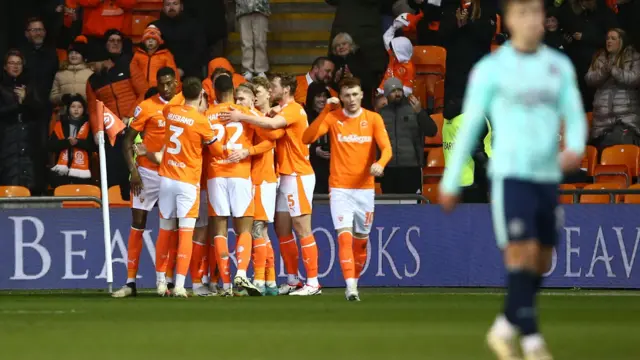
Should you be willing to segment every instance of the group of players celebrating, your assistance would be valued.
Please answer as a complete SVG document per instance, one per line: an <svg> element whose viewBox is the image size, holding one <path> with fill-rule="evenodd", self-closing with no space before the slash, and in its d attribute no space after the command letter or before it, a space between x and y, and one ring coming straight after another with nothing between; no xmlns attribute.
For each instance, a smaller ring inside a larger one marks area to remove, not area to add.
<svg viewBox="0 0 640 360"><path fill-rule="evenodd" d="M148 212L157 204L161 215L156 247L156 282L158 296L189 297L184 283L188 271L191 275L194 296L262 296L279 295L310 296L322 293L318 278L318 249L312 232L311 219L315 176L309 160L309 145L328 132L331 140L330 178L332 219L338 235L340 263L346 284L345 298L359 302L358 279L367 259L367 242L373 219L374 203L374 176L380 176L392 155L390 141L380 116L361 107L363 95L358 78L347 78L340 83L340 99L329 98L325 108L310 127L303 107L294 100L296 81L294 77L282 74L273 76L271 80L259 78L234 88L232 79L225 71L213 74L214 99L210 99L197 78L185 78L179 94L175 73L168 67L157 72L158 93L140 104L125 135L124 153L131 175L132 197L132 224L128 242L128 274L125 286L113 293L114 297L136 296L136 278ZM267 232L269 223L274 223L287 280L277 288L274 251ZM230 259L227 235L229 217L233 218L233 229L236 235L235 251L237 270L232 280L229 263ZM293 231L297 234L306 275L306 284L301 283L298 275L299 251ZM253 281L246 276L251 261L254 269Z"/></svg>

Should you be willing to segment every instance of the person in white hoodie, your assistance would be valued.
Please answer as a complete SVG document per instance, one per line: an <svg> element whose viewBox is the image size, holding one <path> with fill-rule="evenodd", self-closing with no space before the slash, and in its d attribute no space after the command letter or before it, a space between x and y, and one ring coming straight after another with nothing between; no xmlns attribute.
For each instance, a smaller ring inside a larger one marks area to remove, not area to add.
<svg viewBox="0 0 640 360"><path fill-rule="evenodd" d="M50 100L54 106L58 106L63 105L63 96L67 94L80 94L86 101L86 85L88 79L94 72L87 66L83 55L85 51L85 44L79 43L73 43L69 46L68 53L68 60L63 63L60 70L56 73L50 95ZM61 109L61 113L64 113L64 109Z"/></svg>
<svg viewBox="0 0 640 360"><path fill-rule="evenodd" d="M385 47L389 55L389 62L383 78L378 88L378 94L384 93L384 85L387 79L396 78L402 82L404 95L407 96L413 93L413 84L415 77L415 68L412 61L413 51L413 46L410 40L405 37L395 37L396 31L410 25L408 18L409 13L405 13L398 16L384 34L383 39Z"/></svg>

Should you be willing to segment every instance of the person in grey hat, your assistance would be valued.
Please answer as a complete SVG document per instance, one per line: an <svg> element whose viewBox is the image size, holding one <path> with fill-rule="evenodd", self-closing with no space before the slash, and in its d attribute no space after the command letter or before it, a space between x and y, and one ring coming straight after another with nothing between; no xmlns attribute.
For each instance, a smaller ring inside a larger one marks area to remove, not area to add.
<svg viewBox="0 0 640 360"><path fill-rule="evenodd" d="M391 141L394 156L387 166L384 176L381 180L381 188L383 193L394 194L410 194L421 193L422 185L422 168L424 164L424 136L435 136L437 132L437 126L425 110L421 108L420 101L413 95L406 97L403 91L403 83L393 76L384 83L384 95L387 99L387 105L381 108L379 112L382 117Z"/></svg>

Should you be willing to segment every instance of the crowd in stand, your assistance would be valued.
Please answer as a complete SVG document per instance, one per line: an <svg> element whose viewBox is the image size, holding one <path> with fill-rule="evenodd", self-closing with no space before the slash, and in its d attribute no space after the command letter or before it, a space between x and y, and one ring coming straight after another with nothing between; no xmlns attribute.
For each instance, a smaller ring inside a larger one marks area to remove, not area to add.
<svg viewBox="0 0 640 360"><path fill-rule="evenodd" d="M164 0L160 18L149 25L140 38L132 38L132 13L139 0L22 0L6 2L0 12L0 47L4 62L0 85L0 185L18 185L28 187L33 194L45 194L53 187L66 183L91 183L96 181L95 146L88 120L96 115L94 104L98 99L125 122L133 116L137 105L156 87L156 72L163 67L173 68L180 78L198 76L213 103L212 79L224 73L232 77L236 86L254 77L266 77L269 72L266 36L270 11L268 0L226 2L222 0ZM469 72L476 62L509 37L507 31L500 28L497 0L348 0L325 0L336 9L328 54L311 64L309 72L298 76L295 99L305 106L310 123L315 119L330 97L336 96L336 84L344 77L359 77L366 95L362 105L381 114L391 138L394 157L381 181L382 191L390 193L416 193L422 189L422 169L425 163L424 136L435 136L438 130L424 104L413 94L416 72L411 59L414 45L442 46L447 51L443 119L453 119L461 115L462 101ZM640 0L557 0L547 3L546 44L567 54L575 66L586 111L594 111L589 143L600 149L616 144L640 144L640 52ZM120 137L114 146L107 147L109 185L121 185L123 198L129 198L128 171L122 155L122 141ZM238 73L224 57L228 50L228 8L234 6L237 25L241 35L242 69ZM327 139L320 139L311 149L312 162L318 177L316 192L326 193L330 150ZM487 157L484 148L479 145L476 160L481 170Z"/></svg>

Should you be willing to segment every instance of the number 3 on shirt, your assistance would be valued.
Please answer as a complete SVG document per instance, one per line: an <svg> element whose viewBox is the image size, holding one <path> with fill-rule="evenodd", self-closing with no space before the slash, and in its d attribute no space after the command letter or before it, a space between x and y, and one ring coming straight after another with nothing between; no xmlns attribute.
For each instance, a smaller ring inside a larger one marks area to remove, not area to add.
<svg viewBox="0 0 640 360"><path fill-rule="evenodd" d="M216 136L219 140L225 138L226 128L235 128L235 130L225 145L227 150L240 150L243 148L241 144L236 143L242 134L243 132L243 124L238 122L234 122L230 123L226 123L226 127L220 124L213 124L212 127L213 130L216 131Z"/></svg>
<svg viewBox="0 0 640 360"><path fill-rule="evenodd" d="M170 125L169 129L172 133L172 134L169 140L174 146L175 147L170 147L166 150L168 154L174 155L179 154L181 151L182 145L179 139L179 136L184 132L184 128L173 125Z"/></svg>

